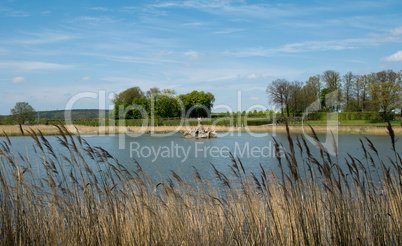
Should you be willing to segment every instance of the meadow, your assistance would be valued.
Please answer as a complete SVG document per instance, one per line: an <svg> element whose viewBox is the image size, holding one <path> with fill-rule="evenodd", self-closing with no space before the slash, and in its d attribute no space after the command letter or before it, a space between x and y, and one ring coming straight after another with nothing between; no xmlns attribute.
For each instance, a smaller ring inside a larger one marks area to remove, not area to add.
<svg viewBox="0 0 402 246"><path fill-rule="evenodd" d="M162 181L153 180L143 171L140 164L133 160L133 164L137 166L136 171L129 171L105 149L89 145L79 134L73 136L64 126L56 126L59 144L64 149L63 153L57 152L40 130L21 129L21 133L35 140L36 156L30 156L25 153L14 153L12 140L6 135L0 145L0 245L363 245L402 245L402 158L395 147L396 137L391 125L387 126L393 155L388 158L383 158L369 138L361 137L361 152L366 158L362 159L352 156L340 161L336 156L331 156L321 143L314 129L309 130L320 149L318 156L313 156L303 136L291 138L291 128L285 126L288 144L284 158L277 154L277 163L281 172L274 173L260 165L260 173L252 173L245 169L240 159L231 156L231 173L223 173L211 163L211 169L215 176L216 184L201 175L194 167L193 180L187 180L173 171ZM96 162L98 169L89 168L88 162ZM282 144L274 140L277 153ZM347 164L347 171L340 168L340 162ZM46 172L38 174L38 164ZM295 160L302 155L302 162ZM334 151L338 152L335 144Z"/></svg>

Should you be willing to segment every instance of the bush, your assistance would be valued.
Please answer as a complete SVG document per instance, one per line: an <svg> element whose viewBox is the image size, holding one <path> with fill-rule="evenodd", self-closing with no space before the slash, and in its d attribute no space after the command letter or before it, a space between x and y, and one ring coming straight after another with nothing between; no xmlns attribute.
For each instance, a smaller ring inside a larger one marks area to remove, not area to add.
<svg viewBox="0 0 402 246"><path fill-rule="evenodd" d="M308 116L305 117L309 120L323 121L327 120L327 112L311 112L313 113L309 113Z"/></svg>
<svg viewBox="0 0 402 246"><path fill-rule="evenodd" d="M248 119L247 121L247 125L250 126L257 126L269 124L272 124L272 120L270 119Z"/></svg>
<svg viewBox="0 0 402 246"><path fill-rule="evenodd" d="M364 120L369 121L372 123L378 122L382 122L383 118L383 113L381 112L342 112L340 113L339 113L341 121L345 121L352 120L350 121L360 120ZM389 120L393 120L395 117L395 113L393 112L387 114Z"/></svg>

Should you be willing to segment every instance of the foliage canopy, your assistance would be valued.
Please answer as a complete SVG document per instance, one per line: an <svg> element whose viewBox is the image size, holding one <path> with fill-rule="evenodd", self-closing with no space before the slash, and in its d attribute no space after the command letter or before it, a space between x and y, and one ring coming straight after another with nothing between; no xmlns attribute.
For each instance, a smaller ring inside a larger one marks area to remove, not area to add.
<svg viewBox="0 0 402 246"><path fill-rule="evenodd" d="M29 121L34 119L36 111L35 111L33 107L26 102L17 102L14 108L12 109L11 110L11 116L14 121L19 124L24 124Z"/></svg>

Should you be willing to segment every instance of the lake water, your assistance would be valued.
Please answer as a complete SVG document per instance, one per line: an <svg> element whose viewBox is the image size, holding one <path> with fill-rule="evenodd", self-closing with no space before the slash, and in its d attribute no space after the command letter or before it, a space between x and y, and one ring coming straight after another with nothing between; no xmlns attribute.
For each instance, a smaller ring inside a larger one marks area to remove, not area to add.
<svg viewBox="0 0 402 246"><path fill-rule="evenodd" d="M129 170L137 170L133 159L137 160L148 175L157 179L166 178L171 174L170 169L187 179L191 179L195 167L205 179L214 177L211 163L219 170L226 174L230 171L231 162L230 153L240 158L247 172L259 173L260 169L259 162L268 171L278 172L278 163L274 155L274 149L273 135L265 133L234 133L218 134L218 138L201 140L189 139L184 139L181 134L174 134L167 136L146 134L138 136L117 135L99 136L81 136L92 146L99 146L106 150L115 157ZM339 162L345 169L345 159L348 153L362 161L365 161L359 138L366 142L363 135L356 135L338 134ZM27 150L32 163L40 163L40 158L33 158L35 142L29 137L10 137L12 144L12 152L19 152L24 156ZM389 136L367 136L374 144L381 156L382 160L387 160L389 156L394 159L394 155L391 149L391 142ZM65 148L60 145L54 135L46 137L56 150L65 154ZM288 145L286 134L276 133L274 138L287 149ZM318 149L309 143L311 150L319 160ZM399 140L396 146L397 150L401 150L402 144ZM319 135L320 139L325 140L325 135ZM295 143L296 152L299 156L299 150ZM7 141L2 137L0 142ZM299 157L299 162L303 159Z"/></svg>

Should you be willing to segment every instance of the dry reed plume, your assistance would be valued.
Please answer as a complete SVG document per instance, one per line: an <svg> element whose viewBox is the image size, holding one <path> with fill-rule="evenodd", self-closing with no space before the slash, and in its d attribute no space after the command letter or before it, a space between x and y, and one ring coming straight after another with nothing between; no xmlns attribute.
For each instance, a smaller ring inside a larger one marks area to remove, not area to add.
<svg viewBox="0 0 402 246"><path fill-rule="evenodd" d="M338 161L336 157L330 156L323 146L318 156L313 156L303 137L291 138L287 129L289 146L283 158L278 154L277 159L281 173L268 172L261 164L259 173L249 173L240 160L232 157L231 172L229 176L211 166L220 185L213 185L194 168L194 181L187 181L174 172L163 182L157 183L146 175L137 162L137 171L129 171L103 148L91 146L78 135L71 136L64 126L58 126L60 145L67 151L59 154L43 135L32 130L20 129L35 140L36 155L32 156L22 153L14 153L12 143L8 137L0 144L0 245L362 245L402 245L402 158L395 148L395 137L392 127L388 127L394 156L384 161L369 138L360 141L364 160L351 156L347 159ZM348 170L341 170L339 162L345 162ZM90 162L96 162L97 170L89 167ZM282 145L274 140L277 153ZM302 164L295 159L298 155L303 157ZM318 145L319 140L313 129L311 129ZM376 183L373 175L380 180Z"/></svg>

